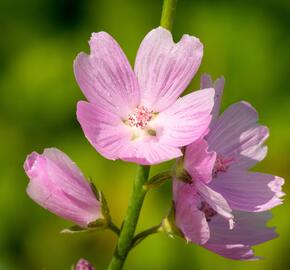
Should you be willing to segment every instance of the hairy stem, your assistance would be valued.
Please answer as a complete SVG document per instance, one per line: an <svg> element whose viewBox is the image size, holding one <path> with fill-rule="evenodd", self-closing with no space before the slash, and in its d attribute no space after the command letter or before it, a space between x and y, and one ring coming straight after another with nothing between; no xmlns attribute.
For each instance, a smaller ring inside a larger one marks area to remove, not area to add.
<svg viewBox="0 0 290 270"><path fill-rule="evenodd" d="M161 18L160 25L161 26L169 30L170 31L172 30L175 13L178 0L164 0L163 2L163 6Z"/></svg>
<svg viewBox="0 0 290 270"><path fill-rule="evenodd" d="M114 255L108 268L108 270L117 270L121 269L125 261L132 244L134 235L136 228L139 216L144 199L146 191L143 186L147 181L149 174L150 166L139 166L137 176L134 183L133 189L126 214L115 251Z"/></svg>

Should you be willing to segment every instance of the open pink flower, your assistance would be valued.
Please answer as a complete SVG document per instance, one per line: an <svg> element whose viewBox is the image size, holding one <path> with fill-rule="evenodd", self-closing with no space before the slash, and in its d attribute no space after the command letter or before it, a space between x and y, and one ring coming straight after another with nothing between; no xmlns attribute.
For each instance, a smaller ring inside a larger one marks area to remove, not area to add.
<svg viewBox="0 0 290 270"><path fill-rule="evenodd" d="M84 259L80 259L77 264L75 268L75 270L93 270L95 269L88 261Z"/></svg>
<svg viewBox="0 0 290 270"><path fill-rule="evenodd" d="M30 180L27 190L28 195L38 204L59 216L72 221L82 227L87 227L90 223L102 218L103 218L100 202L97 199L89 184L77 166L71 161L69 157L59 150L54 148L44 150L43 154L39 154L35 152L31 153L27 158L24 164L25 171Z"/></svg>
<svg viewBox="0 0 290 270"><path fill-rule="evenodd" d="M252 245L258 244L274 238L275 234L273 230L265 226L269 214L264 212L282 203L281 197L285 194L281 190L284 180L277 176L247 171L253 166L264 158L266 154L264 143L269 134L266 127L257 124L258 117L256 112L252 106L245 102L239 102L229 107L222 115L218 116L223 87L223 79L219 79L214 85L216 91L213 112L213 119L210 125L209 133L202 139L196 141L186 147L184 158L184 168L191 179L191 183L185 183L178 180L174 180L174 188L175 222L188 241L197 243L223 256L233 259L255 259L251 249ZM209 76L202 78L202 86L208 87L213 85Z"/></svg>
<svg viewBox="0 0 290 270"><path fill-rule="evenodd" d="M74 63L74 70L76 79L82 91L89 102L79 101L77 108L77 117L87 138L97 151L107 158L112 160L119 159L144 164L156 164L182 155L180 148L198 139L207 129L211 118L210 113L212 109L214 92L212 88L194 92L183 97L178 98L188 85L195 74L201 62L203 51L203 46L197 38L185 34L178 43L174 43L170 32L160 27L149 32L142 42L138 51L133 71L126 57L117 42L106 32L93 33L89 42L90 46L90 55L80 52Z"/></svg>

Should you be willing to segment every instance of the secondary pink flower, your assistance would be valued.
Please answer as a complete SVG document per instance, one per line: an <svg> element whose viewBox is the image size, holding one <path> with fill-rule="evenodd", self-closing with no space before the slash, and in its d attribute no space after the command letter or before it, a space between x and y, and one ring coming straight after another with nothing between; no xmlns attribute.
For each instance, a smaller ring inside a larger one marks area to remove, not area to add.
<svg viewBox="0 0 290 270"><path fill-rule="evenodd" d="M175 222L187 240L200 244L221 255L233 259L253 259L254 256L250 246L275 238L274 230L265 227L268 215L267 213L249 213L266 211L282 203L281 197L285 194L281 190L284 180L278 176L248 171L251 167L264 158L266 154L264 143L269 134L266 127L257 124L258 116L252 106L245 102L240 102L229 107L222 115L218 117L220 104L223 88L223 79L219 79L214 86L216 90L213 112L213 119L210 125L210 131L204 138L194 142L186 147L184 158L184 167L192 183L185 183L174 180ZM202 86L208 87L212 85L210 77L206 76L202 80ZM244 240L249 236L249 240Z"/></svg>
<svg viewBox="0 0 290 270"><path fill-rule="evenodd" d="M203 47L199 39L185 34L178 43L174 43L170 32L160 27L149 32L142 42L138 51L133 71L126 57L117 42L106 32L93 33L89 42L90 48L90 55L80 52L74 63L74 70L76 79L82 91L89 102L79 101L77 108L77 117L87 138L97 151L107 158L112 160L119 159L144 164L156 164L182 155L180 148L198 139L207 129L211 118L210 113L212 109L214 90L210 88L195 92L182 97L178 98L188 85L199 67L203 53Z"/></svg>
<svg viewBox="0 0 290 270"><path fill-rule="evenodd" d="M84 259L80 259L77 264L75 268L75 270L94 270L94 268L88 261Z"/></svg>
<svg viewBox="0 0 290 270"><path fill-rule="evenodd" d="M43 154L39 154L35 152L31 153L27 158L24 164L24 168L27 175L30 179L27 191L28 195L38 204L59 216L72 221L82 227L87 227L90 223L102 218L103 218L100 202L97 200L95 195L82 173L72 160L65 154L59 150L54 148L44 150Z"/></svg>

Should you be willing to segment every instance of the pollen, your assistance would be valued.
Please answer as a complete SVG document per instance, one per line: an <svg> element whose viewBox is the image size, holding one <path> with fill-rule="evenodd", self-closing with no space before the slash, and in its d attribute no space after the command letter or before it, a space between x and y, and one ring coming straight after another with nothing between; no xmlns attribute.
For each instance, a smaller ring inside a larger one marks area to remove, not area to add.
<svg viewBox="0 0 290 270"><path fill-rule="evenodd" d="M144 106L139 106L136 108L129 114L127 122L129 126L134 127L141 128L139 129L144 129L148 124L152 118L153 116L153 111L151 111L147 108Z"/></svg>

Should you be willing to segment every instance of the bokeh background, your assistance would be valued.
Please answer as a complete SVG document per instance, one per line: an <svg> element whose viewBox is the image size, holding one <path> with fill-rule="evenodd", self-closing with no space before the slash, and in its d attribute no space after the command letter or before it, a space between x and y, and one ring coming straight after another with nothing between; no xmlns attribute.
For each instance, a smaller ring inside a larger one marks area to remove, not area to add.
<svg viewBox="0 0 290 270"><path fill-rule="evenodd" d="M81 257L89 259L97 269L105 269L112 255L116 239L110 231L70 236L58 233L70 224L41 208L29 199L25 192L28 180L22 169L23 162L27 154L34 150L41 151L46 147L56 146L66 152L106 195L115 222L120 224L125 212L136 168L134 164L108 161L99 155L86 140L75 116L77 100L84 99L75 81L72 69L72 61L79 51L88 51L87 41L91 32L105 30L116 38L132 63L141 40L148 31L159 25L162 1L152 0L102 0L0 0L1 43L0 47L0 270L66 270ZM289 192L290 134L289 120L290 114L289 70L290 54L290 2L277 0L199 1L179 0L173 33L176 42L184 32L199 37L205 46L203 62L189 89L198 89L200 75L206 71L214 77L225 75L226 81L223 108L236 101L246 100L252 103L260 113L260 122L269 126L272 133L267 143L270 150L266 159L254 169L283 176L286 180L284 191ZM239 262L227 260L194 245L186 245L183 241L171 239L164 235L156 235L147 239L130 254L125 269L155 270L168 269L278 269L290 269L290 256L289 204L287 198L284 204L273 211L274 215L271 225L277 226L280 237L255 248L256 252L266 259L256 262ZM151 192L146 199L138 230L157 224L167 212L171 199L171 185L166 185L160 189ZM153 173L170 166L170 162L161 166L154 166Z"/></svg>

